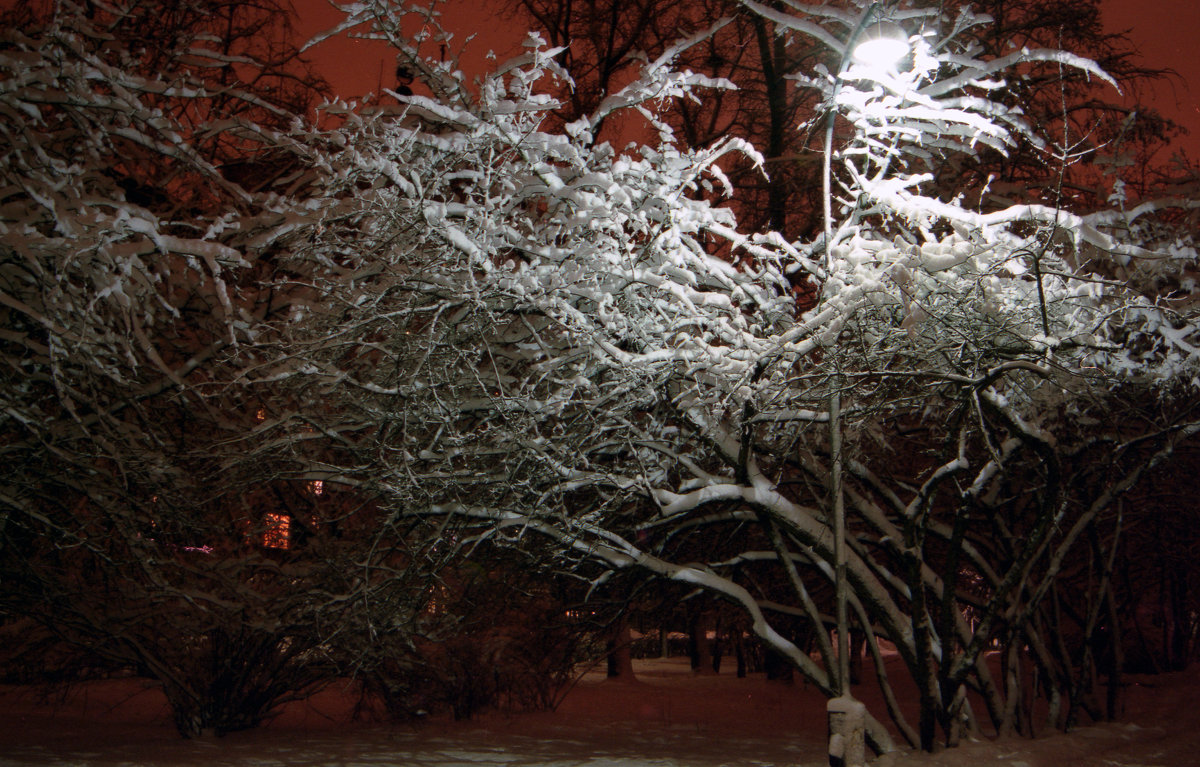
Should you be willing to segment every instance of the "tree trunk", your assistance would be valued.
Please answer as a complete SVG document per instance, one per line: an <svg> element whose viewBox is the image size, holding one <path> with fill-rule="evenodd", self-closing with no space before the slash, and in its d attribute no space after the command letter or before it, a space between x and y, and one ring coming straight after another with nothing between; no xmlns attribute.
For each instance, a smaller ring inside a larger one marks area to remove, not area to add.
<svg viewBox="0 0 1200 767"><path fill-rule="evenodd" d="M708 624L707 617L702 610L696 609L689 615L689 652L693 671L703 674L713 673L713 658L711 646L707 638Z"/></svg>
<svg viewBox="0 0 1200 767"><path fill-rule="evenodd" d="M855 628L850 629L850 649L849 660L850 682L853 685L861 684L862 680L864 646L865 644L865 634L861 629Z"/></svg>
<svg viewBox="0 0 1200 767"><path fill-rule="evenodd" d="M606 642L607 662L607 678L612 679L619 679L630 681L635 679L632 663L631 647L632 643L632 632L626 615L623 612L610 629L609 637Z"/></svg>
<svg viewBox="0 0 1200 767"><path fill-rule="evenodd" d="M747 663L743 633L740 628L736 628L732 633L732 639L736 660L736 674L737 678L745 678L747 675Z"/></svg>
<svg viewBox="0 0 1200 767"><path fill-rule="evenodd" d="M711 643L712 653L712 658L711 667L714 674L719 674L724 653L723 630L719 616L713 632L713 642Z"/></svg>
<svg viewBox="0 0 1200 767"><path fill-rule="evenodd" d="M794 666L779 653L772 648L766 647L764 651L763 663L766 679L773 681L780 681L790 684L794 681Z"/></svg>

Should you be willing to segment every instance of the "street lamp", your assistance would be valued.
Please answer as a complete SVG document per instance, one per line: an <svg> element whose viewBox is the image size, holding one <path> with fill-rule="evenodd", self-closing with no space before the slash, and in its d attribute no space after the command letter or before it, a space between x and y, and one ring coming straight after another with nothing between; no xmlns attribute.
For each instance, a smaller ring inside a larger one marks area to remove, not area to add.
<svg viewBox="0 0 1200 767"><path fill-rule="evenodd" d="M866 24L860 35L860 40L854 45L851 56L854 61L874 68L885 69L893 67L910 53L911 48L905 30L894 22L878 19L875 23Z"/></svg>
<svg viewBox="0 0 1200 767"><path fill-rule="evenodd" d="M830 482L833 510L835 596L838 643L837 650L837 698L830 700L827 709L829 729L829 760L831 765L854 767L865 763L863 747L864 706L851 698L849 687L849 644L847 610L845 507L842 480L843 459L841 426L840 377L835 375L829 396L830 447L832 460ZM873 69L888 70L909 54L910 47L904 30L895 23L878 18L877 14L884 2L875 2L870 5L848 39L833 85L827 119L823 164L823 193L826 274L833 273L832 163L834 130L837 112L837 98L844 74L851 60Z"/></svg>
<svg viewBox="0 0 1200 767"><path fill-rule="evenodd" d="M827 119L823 163L823 191L826 258L827 266L832 267L832 207L831 170L834 130L837 112L837 98L843 82L843 76L852 60L871 69L886 71L894 66L909 54L910 48L908 37L903 28L895 22L879 18L878 13L885 0L871 4L865 11L861 20L849 36L835 76L831 94Z"/></svg>

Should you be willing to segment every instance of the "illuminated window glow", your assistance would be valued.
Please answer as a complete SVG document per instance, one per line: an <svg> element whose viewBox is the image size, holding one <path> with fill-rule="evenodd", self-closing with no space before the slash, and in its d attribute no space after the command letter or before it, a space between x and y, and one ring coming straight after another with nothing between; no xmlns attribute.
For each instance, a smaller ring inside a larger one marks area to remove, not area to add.
<svg viewBox="0 0 1200 767"><path fill-rule="evenodd" d="M264 516L266 528L262 537L262 545L267 548L290 549L290 519L286 514L269 513Z"/></svg>

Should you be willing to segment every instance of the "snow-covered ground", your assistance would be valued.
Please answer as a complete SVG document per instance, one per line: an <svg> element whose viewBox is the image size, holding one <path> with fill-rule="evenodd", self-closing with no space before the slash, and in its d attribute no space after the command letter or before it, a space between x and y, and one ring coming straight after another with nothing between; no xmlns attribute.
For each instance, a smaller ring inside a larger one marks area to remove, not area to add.
<svg viewBox="0 0 1200 767"><path fill-rule="evenodd" d="M183 741L175 735L159 692L129 679L91 684L64 700L50 701L26 688L0 688L0 765L409 765L416 767L770 767L824 765L824 701L802 684L769 683L760 677L737 680L732 674L696 676L681 659L638 662L636 682L611 682L588 674L553 714L510 716L495 714L464 724L434 719L415 724L348 723L349 701L341 689L330 689L304 704L294 705L268 727L220 738ZM1085 767L1189 767L1200 764L1200 719L1194 701L1200 690L1200 668L1185 673L1131 678L1124 696L1126 720L1033 739L985 740L935 754L903 754L896 767ZM859 694L869 699L873 692L866 686Z"/></svg>

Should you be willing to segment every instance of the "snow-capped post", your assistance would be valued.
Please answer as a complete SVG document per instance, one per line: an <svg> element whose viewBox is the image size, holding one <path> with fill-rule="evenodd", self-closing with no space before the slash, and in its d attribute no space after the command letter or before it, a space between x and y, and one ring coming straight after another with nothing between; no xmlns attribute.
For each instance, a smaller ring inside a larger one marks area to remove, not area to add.
<svg viewBox="0 0 1200 767"><path fill-rule="evenodd" d="M829 440L831 456L830 490L833 510L835 588L835 616L838 641L836 651L838 697L830 699L827 706L829 733L829 762L831 766L864 764L864 743L865 708L852 699L850 687L848 621L847 607L845 502L842 484L843 463L841 425L840 377L836 377L829 394ZM847 40L834 80L826 121L823 163L823 199L825 259L829 273L833 272L832 160L834 132L837 114L837 96L844 73L851 60L879 68L891 67L908 53L908 46L902 30L889 23L885 28L880 12L884 2L874 2L866 8L859 22ZM874 19L877 23L871 34L862 37Z"/></svg>
<svg viewBox="0 0 1200 767"><path fill-rule="evenodd" d="M865 733L866 713L866 705L846 694L828 700L827 711L829 735L828 756L830 767L864 767L866 763Z"/></svg>

